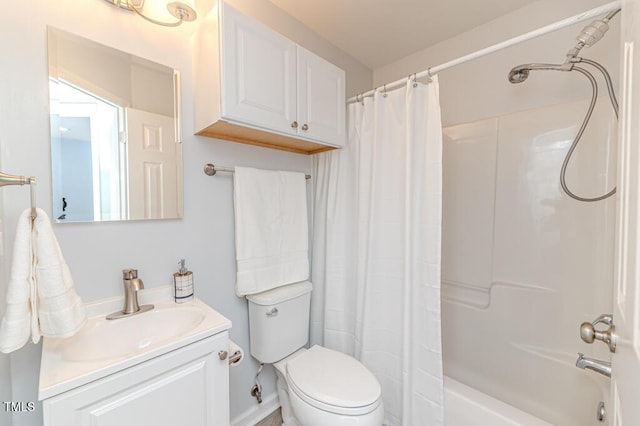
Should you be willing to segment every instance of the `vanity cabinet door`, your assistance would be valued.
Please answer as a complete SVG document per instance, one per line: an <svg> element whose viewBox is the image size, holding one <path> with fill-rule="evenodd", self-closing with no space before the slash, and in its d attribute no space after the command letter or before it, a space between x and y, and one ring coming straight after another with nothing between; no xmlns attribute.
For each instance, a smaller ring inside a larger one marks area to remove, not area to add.
<svg viewBox="0 0 640 426"><path fill-rule="evenodd" d="M222 117L228 119L292 135L296 135L296 46L293 42L242 14L231 7L224 7L222 21L222 95Z"/></svg>
<svg viewBox="0 0 640 426"><path fill-rule="evenodd" d="M229 425L229 400L228 359L220 360L218 352L228 350L228 333L224 332L163 355L117 373L43 401L44 426L107 426L140 425L166 426L185 425L194 426Z"/></svg>
<svg viewBox="0 0 640 426"><path fill-rule="evenodd" d="M346 135L345 114L345 72L331 63L301 47L297 45L297 61L298 91L297 115L300 126L298 131L301 136L339 147L343 147Z"/></svg>

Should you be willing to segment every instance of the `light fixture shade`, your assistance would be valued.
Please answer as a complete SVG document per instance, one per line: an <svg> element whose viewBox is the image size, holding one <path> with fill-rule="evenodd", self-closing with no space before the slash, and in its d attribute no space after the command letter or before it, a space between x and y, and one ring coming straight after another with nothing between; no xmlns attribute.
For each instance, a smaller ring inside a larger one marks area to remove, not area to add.
<svg viewBox="0 0 640 426"><path fill-rule="evenodd" d="M143 9L142 8L144 4L144 0L104 0L107 2L121 8L129 10L133 10L134 8L141 9Z"/></svg>
<svg viewBox="0 0 640 426"><path fill-rule="evenodd" d="M197 16L194 6L194 0L103 0L115 6L135 12L141 17L151 22L159 25L172 27L180 25L184 21L194 21ZM174 17L178 21L172 21Z"/></svg>
<svg viewBox="0 0 640 426"><path fill-rule="evenodd" d="M186 21L191 21L195 20L197 15L194 6L194 0L182 0L180 1L172 1L167 4L167 10L175 17L181 20Z"/></svg>

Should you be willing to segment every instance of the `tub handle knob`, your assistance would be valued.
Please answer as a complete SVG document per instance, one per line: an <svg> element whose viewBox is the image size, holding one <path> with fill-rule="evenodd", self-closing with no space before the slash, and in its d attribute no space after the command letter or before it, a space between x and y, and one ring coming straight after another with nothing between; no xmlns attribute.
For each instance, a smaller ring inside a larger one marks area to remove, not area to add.
<svg viewBox="0 0 640 426"><path fill-rule="evenodd" d="M583 341L590 344L597 340L601 341L608 345L611 353L615 352L617 337L615 333L615 326L613 323L613 319L611 314L602 314L592 322L583 322L580 327L580 336ZM601 323L607 325L609 329L603 330L597 330L595 326Z"/></svg>

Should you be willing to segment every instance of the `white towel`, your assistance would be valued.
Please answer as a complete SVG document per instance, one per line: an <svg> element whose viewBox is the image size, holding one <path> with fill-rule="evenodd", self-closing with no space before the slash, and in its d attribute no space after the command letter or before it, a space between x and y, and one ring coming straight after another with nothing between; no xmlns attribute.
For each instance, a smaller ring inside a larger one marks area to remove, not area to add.
<svg viewBox="0 0 640 426"><path fill-rule="evenodd" d="M15 240L11 276L7 290L5 315L0 326L0 351L6 353L19 349L31 338L34 343L38 342L41 336L56 338L70 337L84 325L86 318L84 304L73 288L73 281L68 267L64 259L52 229L50 220L43 210L37 208L37 217L32 225L30 216L31 210L27 209L19 217Z"/></svg>
<svg viewBox="0 0 640 426"><path fill-rule="evenodd" d="M305 177L302 173L260 170L250 168L236 167L234 177L235 231L237 269L236 292L238 296L257 293L292 283L307 280L309 276L307 206Z"/></svg>

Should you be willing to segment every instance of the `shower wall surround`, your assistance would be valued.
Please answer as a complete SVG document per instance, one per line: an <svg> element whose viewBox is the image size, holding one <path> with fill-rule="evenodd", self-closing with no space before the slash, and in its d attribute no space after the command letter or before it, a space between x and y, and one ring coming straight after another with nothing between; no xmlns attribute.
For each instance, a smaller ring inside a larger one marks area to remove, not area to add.
<svg viewBox="0 0 640 426"><path fill-rule="evenodd" d="M443 356L447 375L554 424L572 426L590 425L594 420L593 412L583 407L595 407L608 391L608 380L587 375L574 366L577 351L587 351L608 359L606 348L585 347L578 337L578 324L611 308L611 293L606 285L612 280L614 200L596 203L578 203L562 193L559 184L559 171L567 149L580 124L588 99L531 110L444 128L443 181ZM598 106L585 140L579 147L568 171L568 183L576 192L590 196L605 192L615 184L615 142L616 122L604 99Z"/></svg>

